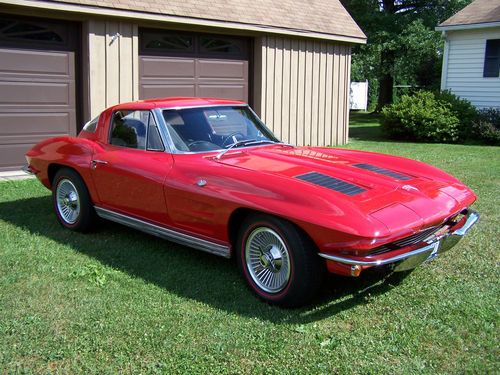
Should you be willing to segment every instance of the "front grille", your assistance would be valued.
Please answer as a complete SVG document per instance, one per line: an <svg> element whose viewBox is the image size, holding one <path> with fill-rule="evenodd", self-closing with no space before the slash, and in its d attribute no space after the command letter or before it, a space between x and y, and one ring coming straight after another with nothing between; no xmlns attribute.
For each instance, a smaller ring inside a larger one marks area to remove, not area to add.
<svg viewBox="0 0 500 375"><path fill-rule="evenodd" d="M366 191L367 190L358 186L339 179L316 172L308 173L296 176L295 177L301 180L320 186L342 193L351 196L353 196Z"/></svg>
<svg viewBox="0 0 500 375"><path fill-rule="evenodd" d="M412 179L410 176L400 173L387 169L364 163L361 163L357 164L353 164L353 166L359 168L367 170L376 173L388 176L398 180L404 181Z"/></svg>
<svg viewBox="0 0 500 375"><path fill-rule="evenodd" d="M442 228L444 226L435 226L426 229L408 237L398 240L389 244L384 245L376 248L370 251L367 255L377 255L388 251L395 250L409 246L419 244Z"/></svg>

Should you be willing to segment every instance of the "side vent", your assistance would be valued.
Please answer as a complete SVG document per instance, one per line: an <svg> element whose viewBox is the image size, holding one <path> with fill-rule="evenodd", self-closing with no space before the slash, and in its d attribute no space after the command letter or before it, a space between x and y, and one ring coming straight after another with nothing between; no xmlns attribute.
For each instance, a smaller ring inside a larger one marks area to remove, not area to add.
<svg viewBox="0 0 500 375"><path fill-rule="evenodd" d="M404 181L413 179L412 178L412 177L404 174L392 171L391 170L375 166L370 164L361 163L359 164L353 164L353 166L358 168L367 170L376 173L394 178L398 180Z"/></svg>
<svg viewBox="0 0 500 375"><path fill-rule="evenodd" d="M295 177L301 180L320 186L342 193L351 196L353 196L366 191L367 190L358 186L344 181L339 179L335 178L316 172L308 173L296 176Z"/></svg>

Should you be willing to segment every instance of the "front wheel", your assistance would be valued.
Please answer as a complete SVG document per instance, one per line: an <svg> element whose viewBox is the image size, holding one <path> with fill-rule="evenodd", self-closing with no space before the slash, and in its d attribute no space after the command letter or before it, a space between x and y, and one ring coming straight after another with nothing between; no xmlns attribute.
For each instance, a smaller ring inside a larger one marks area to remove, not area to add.
<svg viewBox="0 0 500 375"><path fill-rule="evenodd" d="M53 181L52 188L53 204L58 220L62 226L75 231L85 232L91 229L95 218L95 212L86 186L80 175L73 170L68 168L63 168L58 171L55 176Z"/></svg>
<svg viewBox="0 0 500 375"><path fill-rule="evenodd" d="M321 284L324 268L320 258L316 255L315 247L311 240L290 222L266 215L253 215L245 220L240 229L237 246L237 262L241 273L254 293L267 302L285 307L297 307L306 303L314 296Z"/></svg>

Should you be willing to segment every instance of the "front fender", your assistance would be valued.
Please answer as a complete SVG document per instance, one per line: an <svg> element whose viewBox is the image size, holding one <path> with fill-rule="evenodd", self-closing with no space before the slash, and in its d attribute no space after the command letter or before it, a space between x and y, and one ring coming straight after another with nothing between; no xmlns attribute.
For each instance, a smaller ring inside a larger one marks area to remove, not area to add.
<svg viewBox="0 0 500 375"><path fill-rule="evenodd" d="M389 235L388 228L378 220L364 213L351 201L337 197L329 191L323 191L314 186L307 186L300 182L296 182L282 176L268 175L240 168L236 168L211 162L206 163L201 159L179 161L182 157L176 157L175 167L167 180L167 203L172 220L184 229L193 231L202 230L204 235L214 236L223 241L228 241L227 228L232 214L239 209L246 209L281 217L298 225L315 241L318 246L327 249L332 249L345 244ZM207 182L202 187L196 183L201 180Z"/></svg>

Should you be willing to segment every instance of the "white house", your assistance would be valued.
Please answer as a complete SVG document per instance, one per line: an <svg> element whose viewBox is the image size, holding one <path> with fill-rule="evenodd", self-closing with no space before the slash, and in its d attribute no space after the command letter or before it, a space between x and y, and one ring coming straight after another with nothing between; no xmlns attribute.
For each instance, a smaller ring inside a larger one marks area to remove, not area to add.
<svg viewBox="0 0 500 375"><path fill-rule="evenodd" d="M500 107L500 0L476 0L440 25L435 30L442 31L445 41L445 45L441 83L441 90L449 90L459 96L468 100L478 108Z"/></svg>

